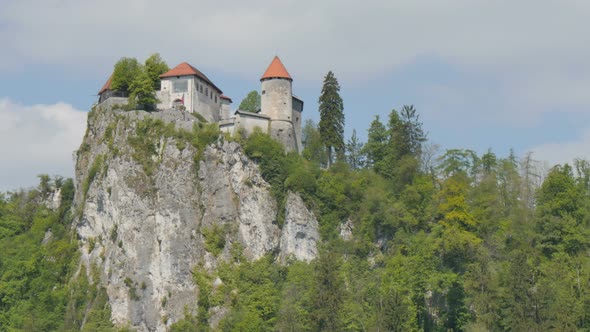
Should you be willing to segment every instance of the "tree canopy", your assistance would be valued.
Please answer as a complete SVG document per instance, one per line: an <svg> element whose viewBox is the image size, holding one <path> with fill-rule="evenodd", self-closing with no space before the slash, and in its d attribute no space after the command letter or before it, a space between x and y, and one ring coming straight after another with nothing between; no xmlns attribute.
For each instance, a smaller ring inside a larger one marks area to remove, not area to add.
<svg viewBox="0 0 590 332"><path fill-rule="evenodd" d="M125 93L130 93L131 84L135 78L143 71L141 64L134 58L122 57L114 66L113 74L111 84L112 89L118 91Z"/></svg>
<svg viewBox="0 0 590 332"><path fill-rule="evenodd" d="M242 100L238 108L240 110L256 113L260 112L261 106L261 97L258 92L259 91L254 90L250 92L249 92L246 97Z"/></svg>
<svg viewBox="0 0 590 332"><path fill-rule="evenodd" d="M152 110L158 102L155 91L160 89L160 75L170 69L164 61L163 61L158 53L154 53L146 60L143 66L134 58L123 57L115 64L111 84L112 89L118 91L128 94L131 107L141 107L147 110Z"/></svg>
<svg viewBox="0 0 590 332"><path fill-rule="evenodd" d="M160 90L160 84L161 84L159 76L165 72L169 71L169 68L165 61L160 57L159 53L155 53L148 57L145 61L144 65L145 71L151 82L154 90Z"/></svg>
<svg viewBox="0 0 590 332"><path fill-rule="evenodd" d="M341 160L343 158L345 146L344 143L344 120L345 122L343 101L339 94L340 90L340 86L332 71L329 71L324 80L323 85L319 99L319 110L320 114L319 131L323 142L327 150L327 155L328 167L333 163L333 152L335 152Z"/></svg>

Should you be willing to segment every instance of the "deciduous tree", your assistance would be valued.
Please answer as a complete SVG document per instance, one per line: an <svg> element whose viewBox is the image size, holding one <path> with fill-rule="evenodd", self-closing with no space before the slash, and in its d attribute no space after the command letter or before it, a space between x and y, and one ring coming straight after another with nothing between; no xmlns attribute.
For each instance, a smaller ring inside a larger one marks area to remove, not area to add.
<svg viewBox="0 0 590 332"><path fill-rule="evenodd" d="M145 71L150 79L154 90L160 90L160 86L161 84L159 76L169 70L169 68L165 61L161 58L159 53L154 53L146 60L144 65Z"/></svg>
<svg viewBox="0 0 590 332"><path fill-rule="evenodd" d="M129 93L132 83L135 79L142 71L142 67L140 63L135 58L131 58L123 57L115 64L111 84L111 89L125 93Z"/></svg>
<svg viewBox="0 0 590 332"><path fill-rule="evenodd" d="M254 112L252 113L257 113L260 111L261 107L261 97L257 91L253 90L254 91L249 92L247 96L242 100L238 108L239 109L243 111Z"/></svg>

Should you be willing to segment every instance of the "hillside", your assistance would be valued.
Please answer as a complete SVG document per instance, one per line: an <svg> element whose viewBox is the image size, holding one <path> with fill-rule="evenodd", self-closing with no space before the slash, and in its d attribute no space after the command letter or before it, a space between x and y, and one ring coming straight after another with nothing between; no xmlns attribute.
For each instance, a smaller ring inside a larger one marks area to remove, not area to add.
<svg viewBox="0 0 590 332"><path fill-rule="evenodd" d="M41 182L39 189L0 197L0 246L11 255L3 255L0 262L0 324L10 330L159 331L420 331L573 331L590 329L590 264L589 260L590 166L584 161L553 167L545 176L536 170L530 156L519 161L514 155L502 159L490 152L480 156L468 150L449 150L437 160L428 160L424 141L394 128L410 128L406 118L397 118L393 112L387 125L374 121L360 159L354 159L354 149L348 149L346 156L326 170L324 153L317 143L317 129L308 123L303 155L285 154L281 145L259 131L246 138L221 135L216 127L177 112L126 111L94 108L88 118L88 130L77 154L76 181ZM52 199L60 188L61 204L49 204Z"/></svg>

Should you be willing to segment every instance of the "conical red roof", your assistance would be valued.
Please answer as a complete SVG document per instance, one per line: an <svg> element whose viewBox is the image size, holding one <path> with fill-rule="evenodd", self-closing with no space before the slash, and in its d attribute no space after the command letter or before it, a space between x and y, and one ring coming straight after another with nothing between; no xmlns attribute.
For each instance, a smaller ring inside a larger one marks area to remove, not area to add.
<svg viewBox="0 0 590 332"><path fill-rule="evenodd" d="M281 61L278 56L275 56L271 63L261 78L261 80L273 78L282 78L290 80L292 80L292 79L285 67Z"/></svg>

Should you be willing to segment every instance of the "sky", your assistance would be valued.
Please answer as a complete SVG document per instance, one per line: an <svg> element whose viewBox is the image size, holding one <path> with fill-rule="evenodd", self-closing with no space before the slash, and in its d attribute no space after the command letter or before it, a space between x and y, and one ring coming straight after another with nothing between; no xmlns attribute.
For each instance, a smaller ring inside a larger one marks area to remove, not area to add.
<svg viewBox="0 0 590 332"><path fill-rule="evenodd" d="M0 191L32 186L38 183L37 174L73 176L73 153L79 146L85 130L86 113L97 100L96 94L109 76L116 61L123 57L134 57L141 61L158 51L171 68L185 60L202 71L233 100L235 108L250 90L259 89L259 78L275 55L279 56L293 78L294 93L305 101L304 119L320 120L317 107L323 79L330 69L340 82L346 120L345 136L349 137L353 130L365 141L370 122L378 115L385 120L391 110L412 104L416 108L431 141L444 149L465 148L482 153L490 149L500 156L506 156L512 148L519 157L532 151L533 158L551 164L569 162L575 158L590 158L590 2L583 0L348 0L298 1L178 0L161 1L145 0L0 0Z"/></svg>

